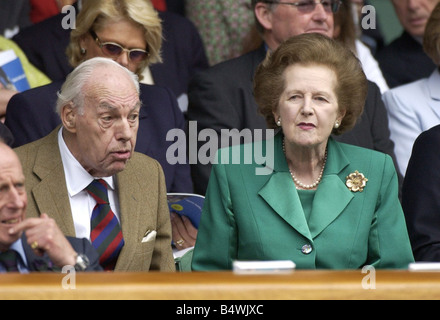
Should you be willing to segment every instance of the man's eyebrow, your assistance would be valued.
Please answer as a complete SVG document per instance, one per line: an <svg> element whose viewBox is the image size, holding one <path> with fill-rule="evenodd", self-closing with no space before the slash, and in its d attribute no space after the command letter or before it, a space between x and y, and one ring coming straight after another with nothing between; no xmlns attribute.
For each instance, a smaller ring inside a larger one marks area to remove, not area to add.
<svg viewBox="0 0 440 320"><path fill-rule="evenodd" d="M106 109L110 111L115 109L117 108L113 105L107 102L101 102L100 104L99 102L98 108ZM131 108L133 110L140 109L142 107L142 103L139 99Z"/></svg>
<svg viewBox="0 0 440 320"><path fill-rule="evenodd" d="M99 102L98 108L107 109L115 109L115 107L109 103L105 102L101 102L100 104Z"/></svg>

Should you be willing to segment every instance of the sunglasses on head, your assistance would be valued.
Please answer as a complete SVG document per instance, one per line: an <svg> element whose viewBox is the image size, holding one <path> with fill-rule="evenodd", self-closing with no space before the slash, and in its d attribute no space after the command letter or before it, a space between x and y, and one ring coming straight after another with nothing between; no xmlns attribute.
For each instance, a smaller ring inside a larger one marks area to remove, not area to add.
<svg viewBox="0 0 440 320"><path fill-rule="evenodd" d="M297 8L299 12L304 13L310 13L314 11L316 7L317 4L321 4L324 8L325 11L329 13L336 13L339 9L341 2L340 0L322 0L318 1L310 0L306 0L295 2L280 2L276 1L266 0L265 3L275 4L288 5L293 6Z"/></svg>
<svg viewBox="0 0 440 320"><path fill-rule="evenodd" d="M102 42L94 31L90 29L89 33L101 49L105 55L114 59L118 58L123 52L127 52L130 61L134 63L138 63L143 61L147 59L150 53L146 50L140 49L128 49L116 43L112 42Z"/></svg>

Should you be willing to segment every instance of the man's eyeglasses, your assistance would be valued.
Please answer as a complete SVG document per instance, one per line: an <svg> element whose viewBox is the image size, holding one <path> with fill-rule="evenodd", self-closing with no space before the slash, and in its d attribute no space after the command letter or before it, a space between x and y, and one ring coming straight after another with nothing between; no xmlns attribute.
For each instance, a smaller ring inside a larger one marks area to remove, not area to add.
<svg viewBox="0 0 440 320"><path fill-rule="evenodd" d="M92 37L101 49L105 55L114 59L118 58L123 52L127 52L130 61L134 63L138 63L143 61L148 58L149 54L148 50L138 49L129 49L125 48L118 44L113 42L102 42L98 37L94 31L90 30L89 32Z"/></svg>
<svg viewBox="0 0 440 320"><path fill-rule="evenodd" d="M310 13L314 11L317 4L321 4L324 8L326 12L331 13L336 13L339 9L340 6L342 2L339 0L322 0L320 1L306 0L295 2L281 2L269 0L266 0L265 3L275 4L279 4L295 6L301 13Z"/></svg>

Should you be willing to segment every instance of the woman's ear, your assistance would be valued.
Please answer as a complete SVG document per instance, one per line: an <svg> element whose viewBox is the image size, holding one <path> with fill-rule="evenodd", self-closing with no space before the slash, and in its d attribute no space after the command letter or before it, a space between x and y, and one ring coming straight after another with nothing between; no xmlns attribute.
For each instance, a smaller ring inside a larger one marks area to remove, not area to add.
<svg viewBox="0 0 440 320"><path fill-rule="evenodd" d="M343 118L345 117L346 111L347 110L342 110L344 111L340 111L338 117L337 116L337 121L340 123L342 123Z"/></svg>
<svg viewBox="0 0 440 320"><path fill-rule="evenodd" d="M279 127L281 127L281 116L277 113L279 112L273 111L274 120L276 125Z"/></svg>

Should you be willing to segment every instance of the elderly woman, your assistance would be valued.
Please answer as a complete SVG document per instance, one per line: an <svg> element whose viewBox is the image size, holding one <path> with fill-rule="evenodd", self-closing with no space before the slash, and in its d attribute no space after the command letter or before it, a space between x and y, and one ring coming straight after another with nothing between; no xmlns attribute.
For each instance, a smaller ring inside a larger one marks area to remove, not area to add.
<svg viewBox="0 0 440 320"><path fill-rule="evenodd" d="M339 134L353 127L362 111L367 89L366 79L359 62L350 51L333 40L319 34L303 34L290 39L283 44L258 67L254 81L254 93L261 112L271 128L280 128L273 141L273 169L270 175L257 175L255 170L263 164L221 164L223 148L218 156L219 164L214 165L208 188L192 264L193 270L210 270L231 269L233 260L292 260L300 269L354 269L369 265L379 268L406 268L413 258L398 193L397 176L391 157L375 151L336 142L330 134ZM254 149L264 150L270 142L254 142ZM240 146L241 158L247 148Z"/></svg>

